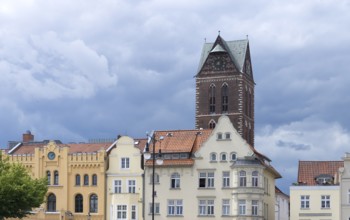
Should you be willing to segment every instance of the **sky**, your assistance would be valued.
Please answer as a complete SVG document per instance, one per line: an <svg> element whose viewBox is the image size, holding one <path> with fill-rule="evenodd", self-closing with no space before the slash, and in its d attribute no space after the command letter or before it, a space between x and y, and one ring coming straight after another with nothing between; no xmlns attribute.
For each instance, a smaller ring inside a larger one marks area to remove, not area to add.
<svg viewBox="0 0 350 220"><path fill-rule="evenodd" d="M227 41L249 39L255 83L255 148L270 158L274 167L282 174L283 178L277 181L277 185L288 195L290 185L297 180L298 160L341 160L344 153L350 151L350 95L350 42L350 0L310 0L306 1L292 0L219 0L215 1L203 0L98 0L63 0L57 1L35 0L0 0L0 146L4 148L10 140L21 140L22 134L30 129L36 140L57 139L67 142L79 142L97 138L114 138L118 135L128 135L135 138L143 138L148 130L193 129L195 121L195 77L202 47L205 41L214 42L220 30L220 36Z"/></svg>

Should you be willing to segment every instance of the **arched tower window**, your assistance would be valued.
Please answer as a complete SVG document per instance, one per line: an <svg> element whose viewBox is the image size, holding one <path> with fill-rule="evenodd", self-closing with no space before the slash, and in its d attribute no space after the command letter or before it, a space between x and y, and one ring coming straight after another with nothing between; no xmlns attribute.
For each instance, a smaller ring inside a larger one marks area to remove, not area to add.
<svg viewBox="0 0 350 220"><path fill-rule="evenodd" d="M92 176L92 184L93 186L97 186L97 176L98 175L94 174Z"/></svg>
<svg viewBox="0 0 350 220"><path fill-rule="evenodd" d="M221 90L222 98L222 113L227 113L228 111L228 85L226 83L222 86Z"/></svg>
<svg viewBox="0 0 350 220"><path fill-rule="evenodd" d="M97 213L98 211L98 198L96 194L92 194L90 197L90 212L93 213Z"/></svg>
<svg viewBox="0 0 350 220"><path fill-rule="evenodd" d="M215 121L213 120L212 119L209 123L209 129L214 129L216 125Z"/></svg>
<svg viewBox="0 0 350 220"><path fill-rule="evenodd" d="M59 183L59 175L58 171L54 171L54 185L58 185Z"/></svg>
<svg viewBox="0 0 350 220"><path fill-rule="evenodd" d="M75 196L75 212L78 213L82 213L83 211L83 196L80 194L79 194Z"/></svg>
<svg viewBox="0 0 350 220"><path fill-rule="evenodd" d="M89 177L86 173L84 176L84 184L85 186L89 185Z"/></svg>
<svg viewBox="0 0 350 220"><path fill-rule="evenodd" d="M209 88L209 113L215 113L215 85L213 84L211 84Z"/></svg>
<svg viewBox="0 0 350 220"><path fill-rule="evenodd" d="M47 199L47 211L50 212L55 212L56 210L56 198L55 194L51 193L51 195L50 193Z"/></svg>
<svg viewBox="0 0 350 220"><path fill-rule="evenodd" d="M80 186L81 182L80 176L78 173L75 177L75 184L76 186Z"/></svg>
<svg viewBox="0 0 350 220"><path fill-rule="evenodd" d="M50 185L51 185L51 172L49 171L47 171L47 184Z"/></svg>

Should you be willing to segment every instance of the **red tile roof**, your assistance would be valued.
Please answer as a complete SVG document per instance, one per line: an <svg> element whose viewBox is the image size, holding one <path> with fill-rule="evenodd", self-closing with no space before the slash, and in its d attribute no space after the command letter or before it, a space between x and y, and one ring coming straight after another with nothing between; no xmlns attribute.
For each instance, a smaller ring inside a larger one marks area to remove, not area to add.
<svg viewBox="0 0 350 220"><path fill-rule="evenodd" d="M308 185L317 185L316 180L315 182L315 177L321 174L327 174L336 177L338 172L339 168L344 166L344 165L343 161L299 161L298 174L298 182L299 184Z"/></svg>

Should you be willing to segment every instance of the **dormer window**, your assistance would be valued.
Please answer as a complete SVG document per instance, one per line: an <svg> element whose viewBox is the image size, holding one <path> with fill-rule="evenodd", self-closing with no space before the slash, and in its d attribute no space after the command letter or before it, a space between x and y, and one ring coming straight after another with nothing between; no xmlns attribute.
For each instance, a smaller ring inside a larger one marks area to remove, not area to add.
<svg viewBox="0 0 350 220"><path fill-rule="evenodd" d="M328 174L321 174L317 176L316 175L315 180L318 185L332 185L334 184L334 180L333 176L332 176Z"/></svg>

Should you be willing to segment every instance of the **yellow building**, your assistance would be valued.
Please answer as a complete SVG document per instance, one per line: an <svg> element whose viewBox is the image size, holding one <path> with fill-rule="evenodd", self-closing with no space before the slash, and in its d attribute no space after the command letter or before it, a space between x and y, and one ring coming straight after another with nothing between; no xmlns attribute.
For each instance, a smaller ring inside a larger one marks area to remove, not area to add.
<svg viewBox="0 0 350 220"><path fill-rule="evenodd" d="M45 199L46 203L42 204L40 208L33 210L33 214L26 219L73 219L77 220L82 219L89 219L104 220L106 215L105 206L105 173L107 161L107 155L106 150L111 147L114 143L110 142L106 143L81 143L63 144L59 141L48 141L34 142L34 136L28 131L23 137L23 141L15 143L11 149L6 152L11 162L23 164L34 178L39 178L46 177L49 185L47 194Z"/></svg>
<svg viewBox="0 0 350 220"><path fill-rule="evenodd" d="M141 161L142 150L145 144L145 140L134 141L131 137L123 136L118 139L115 146L111 149L108 149L109 155L109 166L106 174L107 180L107 187L106 191L107 195L107 212L106 212L108 220L116 219L120 220L124 219L137 220L143 219L143 171Z"/></svg>

